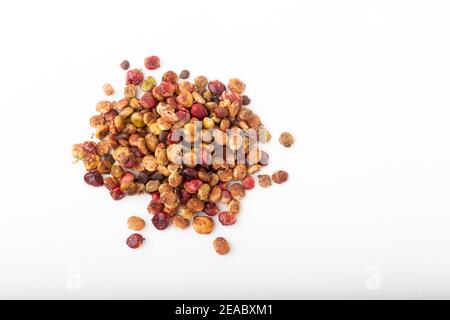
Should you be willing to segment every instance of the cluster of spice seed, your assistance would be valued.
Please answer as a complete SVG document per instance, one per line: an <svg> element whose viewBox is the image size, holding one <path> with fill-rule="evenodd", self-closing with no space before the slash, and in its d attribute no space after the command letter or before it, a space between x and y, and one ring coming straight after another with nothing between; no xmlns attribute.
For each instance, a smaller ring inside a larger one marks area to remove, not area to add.
<svg viewBox="0 0 450 320"><path fill-rule="evenodd" d="M173 71L165 72L160 83L152 76L145 77L141 69L128 70L128 60L121 63L122 69L127 70L123 98L117 101L102 100L96 104L97 114L90 118L90 124L95 130L97 141L86 141L71 147L74 158L82 161L87 172L84 177L86 183L93 186L106 186L113 200L119 200L127 196L147 193L152 197L147 209L152 216L151 222L157 230L164 230L171 224L183 230L191 225L198 234L209 234L214 230L215 223L212 217L217 216L220 223L226 226L235 224L240 210L240 200L256 185L252 175L268 164L268 154L245 138L239 140L239 145L225 134L208 135L208 130L214 129L219 132L257 130L263 128L260 118L247 107L251 100L243 94L246 85L237 78L229 80L228 86L217 80L208 81L204 76L197 76L193 82L188 81L189 71L183 70L179 75ZM178 144L195 141L193 134L195 123L201 123L200 146L200 159L196 159L196 153L192 152L183 155L181 164L175 160L179 153ZM243 164L220 154L219 162L212 146L234 150L238 147L243 149L248 160ZM271 175L258 175L258 182L263 187L268 187L273 183L284 183L288 178L287 172L280 170ZM227 240L219 236L213 243L215 250L220 254L227 254L230 250ZM138 231L145 227L144 219L135 216L128 218L128 228ZM125 241L130 248L138 248L145 240L139 233L134 233ZM144 64L149 71L160 67L159 57L152 56L145 59ZM280 143L287 147L292 146L293 138L286 132L280 138ZM103 89L106 95L111 95L115 92L110 84L104 84ZM263 138L257 137L258 142L268 141L271 137L267 130ZM185 133L182 137L173 134L180 129Z"/></svg>

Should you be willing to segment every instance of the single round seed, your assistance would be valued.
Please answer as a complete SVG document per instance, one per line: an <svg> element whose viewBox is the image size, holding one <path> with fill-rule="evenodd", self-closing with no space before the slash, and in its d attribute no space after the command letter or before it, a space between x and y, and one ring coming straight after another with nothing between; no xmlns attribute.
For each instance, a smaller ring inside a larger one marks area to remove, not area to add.
<svg viewBox="0 0 450 320"><path fill-rule="evenodd" d="M216 252L221 255L225 255L229 253L230 251L230 246L228 242L225 238L221 237L217 237L213 242L213 245Z"/></svg>
<svg viewBox="0 0 450 320"><path fill-rule="evenodd" d="M105 95L109 96L113 94L114 92L114 90L111 84L108 83L103 85L103 91L105 94Z"/></svg>
<svg viewBox="0 0 450 320"><path fill-rule="evenodd" d="M189 78L190 74L190 72L189 71L185 69L186 70L182 70L179 75L179 78L184 79L185 79Z"/></svg>
<svg viewBox="0 0 450 320"><path fill-rule="evenodd" d="M130 64L128 60L123 60L120 65L120 67L124 70L128 70L130 66Z"/></svg>

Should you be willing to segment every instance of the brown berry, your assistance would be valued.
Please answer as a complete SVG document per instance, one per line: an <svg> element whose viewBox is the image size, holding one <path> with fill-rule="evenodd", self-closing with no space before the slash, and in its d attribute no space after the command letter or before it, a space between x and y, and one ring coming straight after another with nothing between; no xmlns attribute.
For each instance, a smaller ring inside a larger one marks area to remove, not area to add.
<svg viewBox="0 0 450 320"><path fill-rule="evenodd" d="M225 238L221 237L217 237L213 242L213 245L216 252L221 255L225 255L229 253L230 251L230 246L228 242Z"/></svg>
<svg viewBox="0 0 450 320"><path fill-rule="evenodd" d="M128 228L137 231L142 230L145 226L145 221L141 218L136 216L132 216L128 218L127 222Z"/></svg>
<svg viewBox="0 0 450 320"><path fill-rule="evenodd" d="M272 179L275 183L279 184L283 183L287 181L289 176L287 172L282 170L278 170L272 174Z"/></svg>

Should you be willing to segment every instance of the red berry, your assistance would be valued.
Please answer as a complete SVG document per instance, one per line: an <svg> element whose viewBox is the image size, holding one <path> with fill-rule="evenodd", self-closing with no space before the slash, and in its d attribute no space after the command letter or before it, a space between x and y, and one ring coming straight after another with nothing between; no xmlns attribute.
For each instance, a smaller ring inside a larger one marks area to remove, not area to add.
<svg viewBox="0 0 450 320"><path fill-rule="evenodd" d="M245 189L249 190L254 188L255 183L253 177L249 175L247 175L242 181L242 185L244 188Z"/></svg>
<svg viewBox="0 0 450 320"><path fill-rule="evenodd" d="M129 183L134 182L135 177L133 173L129 172L125 172L121 178L120 181L120 183Z"/></svg>
<svg viewBox="0 0 450 320"><path fill-rule="evenodd" d="M209 92L210 90L212 94L217 97L220 97L222 93L226 90L226 88L224 84L217 80L214 80L209 82L208 86Z"/></svg>
<svg viewBox="0 0 450 320"><path fill-rule="evenodd" d="M157 201L161 200L160 199L160 193L158 192L153 192L152 194L151 192L152 200Z"/></svg>
<svg viewBox="0 0 450 320"><path fill-rule="evenodd" d="M157 213L153 216L152 221L153 225L159 230L163 230L167 228L169 225L171 221L171 216L166 213L162 212L158 212L160 213Z"/></svg>
<svg viewBox="0 0 450 320"><path fill-rule="evenodd" d="M89 172L84 175L84 181L88 184L95 187L102 186L104 183L102 175L96 170L94 170Z"/></svg>
<svg viewBox="0 0 450 320"><path fill-rule="evenodd" d="M95 153L96 151L96 143L92 141L85 141L82 146L83 150L88 153Z"/></svg>
<svg viewBox="0 0 450 320"><path fill-rule="evenodd" d="M197 172L195 169L191 168L184 168L182 171L182 175L184 179L189 180L196 179L198 177Z"/></svg>
<svg viewBox="0 0 450 320"><path fill-rule="evenodd" d="M210 202L206 202L204 207L203 212L208 215L210 216L214 216L218 214L220 210L218 206L214 203Z"/></svg>
<svg viewBox="0 0 450 320"><path fill-rule="evenodd" d="M188 123L191 117L190 112L184 109L181 109L177 111L176 114L179 119L181 123Z"/></svg>
<svg viewBox="0 0 450 320"><path fill-rule="evenodd" d="M181 204L186 204L191 197L191 195L187 190L183 189L181 189L180 192L180 200Z"/></svg>
<svg viewBox="0 0 450 320"><path fill-rule="evenodd" d="M104 179L104 184L106 188L110 191L114 189L119 186L119 185L116 179L112 177L108 177Z"/></svg>
<svg viewBox="0 0 450 320"><path fill-rule="evenodd" d="M157 200L151 200L147 208L148 212L152 214L156 214L162 212L164 208L164 204L163 203L159 201L159 199Z"/></svg>
<svg viewBox="0 0 450 320"><path fill-rule="evenodd" d="M181 142L182 141L183 131L180 130L170 131L167 137L167 142L170 144L176 144Z"/></svg>
<svg viewBox="0 0 450 320"><path fill-rule="evenodd" d="M236 215L234 215L228 212L229 211L224 211L219 214L219 220L222 224L226 226L235 224L236 220L237 220Z"/></svg>
<svg viewBox="0 0 450 320"><path fill-rule="evenodd" d="M189 193L193 194L197 193L197 192L203 183L200 179L195 179L191 180L184 182L184 187Z"/></svg>
<svg viewBox="0 0 450 320"><path fill-rule="evenodd" d="M139 85L143 80L144 76L141 70L137 69L132 69L134 70L129 70L126 75L126 84L130 84Z"/></svg>
<svg viewBox="0 0 450 320"><path fill-rule="evenodd" d="M145 92L140 99L140 103L142 107L146 109L150 109L154 108L158 105L159 101L149 92Z"/></svg>
<svg viewBox="0 0 450 320"><path fill-rule="evenodd" d="M157 69L160 65L160 61L159 57L155 56L151 56L146 58L145 57L144 63L145 67L150 70L152 70Z"/></svg>
<svg viewBox="0 0 450 320"><path fill-rule="evenodd" d="M218 184L219 188L223 189L221 190L226 190L228 185L228 182L219 182Z"/></svg>
<svg viewBox="0 0 450 320"><path fill-rule="evenodd" d="M172 95L175 91L175 86L170 82L164 81L160 83L159 91L162 96L167 98L168 97L172 96Z"/></svg>
<svg viewBox="0 0 450 320"><path fill-rule="evenodd" d="M224 91L221 96L221 99L224 100L230 100L230 102L235 103L237 103L240 107L243 103L243 99L242 96L237 93L233 92L228 92Z"/></svg>
<svg viewBox="0 0 450 320"><path fill-rule="evenodd" d="M117 187L110 191L110 193L111 197L115 200L119 200L125 197L125 195L121 189L119 188L121 187Z"/></svg>
<svg viewBox="0 0 450 320"><path fill-rule="evenodd" d="M131 235L127 238L126 243L130 248L135 249L140 247L145 239L139 234L136 233Z"/></svg>
<svg viewBox="0 0 450 320"><path fill-rule="evenodd" d="M207 109L203 105L199 103L195 103L191 108L191 115L199 120L203 120L208 114L208 113Z"/></svg>

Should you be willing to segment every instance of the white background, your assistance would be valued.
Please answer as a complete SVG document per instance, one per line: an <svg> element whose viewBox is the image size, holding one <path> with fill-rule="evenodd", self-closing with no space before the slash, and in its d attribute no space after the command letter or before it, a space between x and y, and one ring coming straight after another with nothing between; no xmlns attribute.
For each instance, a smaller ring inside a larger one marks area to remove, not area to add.
<svg viewBox="0 0 450 320"><path fill-rule="evenodd" d="M0 5L0 115L0 298L195 298L450 298L450 204L450 153L449 149L450 125L450 7L448 1L276 1L88 1L2 1ZM113 202L105 190L89 187L82 181L83 164L72 164L70 145L88 139L93 131L87 123L97 101L103 99L102 84L109 81L120 91L125 74L117 65L126 57L134 67L143 68L143 57L154 54L161 56L162 71L188 69L194 74L225 80L237 76L246 82L253 106L275 138L270 145L271 162L267 172L285 168L291 175L288 183L268 189L255 188L243 202L243 211L236 226L218 227L210 236L172 229L160 232L152 228L146 209L148 195ZM149 224L143 232L147 240L141 249L133 252L123 243L130 233L125 222L130 215L142 215ZM232 253L224 257L216 255L211 244L215 236L226 236L232 245ZM293 132L297 140L291 149L283 149L277 142L278 135L285 130Z"/></svg>

